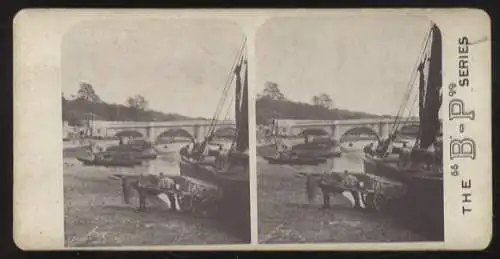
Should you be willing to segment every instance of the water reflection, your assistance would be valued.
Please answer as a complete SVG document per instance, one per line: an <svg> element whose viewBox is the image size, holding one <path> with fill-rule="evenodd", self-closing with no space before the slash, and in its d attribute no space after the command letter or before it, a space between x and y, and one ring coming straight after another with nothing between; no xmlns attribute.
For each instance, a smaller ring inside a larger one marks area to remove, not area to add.
<svg viewBox="0 0 500 259"><path fill-rule="evenodd" d="M142 170L142 172L152 174L159 174L160 172L166 175L180 175L179 162L180 157L177 152L171 152L164 154L159 154L156 160L152 160L144 161L143 165L137 168L138 170Z"/></svg>
<svg viewBox="0 0 500 259"><path fill-rule="evenodd" d="M363 172L363 159L364 155L363 148L370 143L374 142L374 140L359 140L355 141L341 142L340 145L342 152L342 156L328 160L329 168L331 168L335 171L344 171Z"/></svg>
<svg viewBox="0 0 500 259"><path fill-rule="evenodd" d="M373 141L365 140L356 141L344 142L339 143L342 154L340 157L329 158L326 163L319 165L297 165L291 166L294 170L298 172L311 173L317 173L333 171L339 171L341 172L346 170L352 172L363 172L363 158L364 156L363 147Z"/></svg>
<svg viewBox="0 0 500 259"><path fill-rule="evenodd" d="M328 159L327 163L317 166L293 166L296 171L305 172L324 172L333 170L336 171L343 171L347 170L353 172L363 172L363 162L362 160L364 156L363 149L364 146L372 141L366 140L359 140L357 141L341 142L340 145L342 152L342 156ZM154 174L158 174L161 172L166 175L170 175L174 176L180 174L179 164L180 158L179 150L186 143L176 143L167 145L158 145L154 148L158 151L158 155L157 159L151 160L145 160L141 166L137 166L133 168L108 168L102 167L111 172L123 172L135 174L145 173ZM75 163L77 163L79 167L85 167L75 159ZM86 168L96 168L87 166Z"/></svg>
<svg viewBox="0 0 500 259"><path fill-rule="evenodd" d="M170 145L167 147L164 145L155 147L158 151L158 155L156 159L143 161L142 165L133 167L115 167L93 166L85 166L74 157L87 151L83 148L78 151L72 153L76 154L68 154L64 156L65 173L74 173L82 171L87 172L107 172L112 174L116 173L137 174L145 173L150 174L159 174L160 172L166 175L170 175L174 176L180 174L179 163L180 159L179 150L183 145Z"/></svg>

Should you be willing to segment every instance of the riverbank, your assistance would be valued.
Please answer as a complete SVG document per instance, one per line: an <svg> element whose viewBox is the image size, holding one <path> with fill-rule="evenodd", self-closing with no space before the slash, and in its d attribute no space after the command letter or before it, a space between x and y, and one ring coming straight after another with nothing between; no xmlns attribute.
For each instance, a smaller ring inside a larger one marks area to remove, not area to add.
<svg viewBox="0 0 500 259"><path fill-rule="evenodd" d="M212 219L198 217L194 215L168 211L167 205L156 198L148 198L148 211L139 213L137 193L134 193L130 204L126 204L123 200L120 180L110 180L109 176L120 172L132 174L138 174L142 172L154 173L179 174L177 153L169 153L160 155L156 160L150 161L143 166L132 168L113 168L84 166L74 158L82 149L65 150L63 176L64 194L65 228L65 242L67 246L75 247L94 246L127 246L150 245L174 245L235 244L243 242L229 234L225 229Z"/></svg>
<svg viewBox="0 0 500 259"><path fill-rule="evenodd" d="M343 242L409 242L424 241L428 239L387 214L371 212L367 210L352 209L352 201L343 195L336 195L331 200L332 207L328 209L322 209L322 198L319 190L314 201L310 202L306 199L305 179L296 177L292 167L280 165L270 165L258 157L257 173L258 183L258 220L259 242L266 243L320 243ZM344 168L355 167L356 159L352 153L338 159L333 164ZM270 155L276 152L271 145L257 148L258 155ZM323 171L328 168L318 168L318 171Z"/></svg>
<svg viewBox="0 0 500 259"><path fill-rule="evenodd" d="M268 243L317 243L340 242L395 242L426 241L424 237L409 229L397 224L390 218L380 214L352 209L350 201L342 195L336 195L332 200L332 209L321 209L322 201L319 192L313 203L306 200L305 179L294 177L290 170L279 166L274 166L259 164L258 169L258 179L259 189L258 193L259 235L259 242Z"/></svg>

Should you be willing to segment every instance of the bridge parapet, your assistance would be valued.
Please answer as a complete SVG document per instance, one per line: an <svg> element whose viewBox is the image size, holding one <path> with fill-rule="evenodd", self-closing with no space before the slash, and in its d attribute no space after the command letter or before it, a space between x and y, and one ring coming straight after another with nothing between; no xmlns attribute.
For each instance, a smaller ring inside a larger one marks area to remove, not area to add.
<svg viewBox="0 0 500 259"><path fill-rule="evenodd" d="M207 133L212 124L212 120L190 120L186 121L153 121L147 122L125 121L94 121L93 123L94 135L105 137L111 137L123 131L133 131L138 133L143 137L145 137L152 141L155 141L162 134L168 131L175 130L182 130L185 134L183 135L188 135L196 139L202 139ZM229 120L215 122L216 128L228 127L233 128L235 127L235 121Z"/></svg>
<svg viewBox="0 0 500 259"><path fill-rule="evenodd" d="M387 138L393 125L397 125L395 119L391 118L371 118L369 119L332 120L277 120L277 126L276 130L278 134L287 135L296 135L306 129L315 128L321 129L328 133L335 140L340 141L344 135L357 128L366 128L379 138ZM399 129L400 128L409 125L419 124L419 120L415 118L404 118L397 123Z"/></svg>
<svg viewBox="0 0 500 259"><path fill-rule="evenodd" d="M299 126L312 126L316 125L318 126L325 125L325 126L329 125L352 124L356 125L365 124L382 123L395 124L395 118L369 118L367 119L357 119L335 120L305 120L283 119L279 119L275 120L276 124L285 126L291 126L295 125ZM400 121L404 121L406 123L413 122L411 123L419 122L419 118L405 118Z"/></svg>

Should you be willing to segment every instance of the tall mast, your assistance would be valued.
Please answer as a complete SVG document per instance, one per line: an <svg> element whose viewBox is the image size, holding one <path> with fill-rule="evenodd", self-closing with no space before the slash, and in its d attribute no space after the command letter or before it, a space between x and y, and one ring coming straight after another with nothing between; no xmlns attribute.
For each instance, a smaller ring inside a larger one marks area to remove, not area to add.
<svg viewBox="0 0 500 259"><path fill-rule="evenodd" d="M240 114L241 102L241 90L242 86L241 77L241 72L243 60L243 58L235 68L234 71L236 79L235 94L235 117L236 127L238 130L241 118Z"/></svg>
<svg viewBox="0 0 500 259"><path fill-rule="evenodd" d="M248 83L248 68L247 61L242 54L242 59L239 65L235 69L236 80L235 99L235 119L237 132L236 139L236 149L239 151L243 151L248 148ZM242 82L241 74L241 70L244 65L244 81Z"/></svg>
<svg viewBox="0 0 500 259"><path fill-rule="evenodd" d="M240 124L238 129L238 135L239 145L237 146L239 151L243 151L248 149L249 134L248 111L248 64L246 58L244 62L245 68L245 73L242 92L242 99L240 117Z"/></svg>
<svg viewBox="0 0 500 259"><path fill-rule="evenodd" d="M425 57L419 67L420 78L419 83L419 109L420 129L418 139L420 143L419 147L425 149L429 147L435 140L440 128L439 111L442 101L442 97L440 91L442 87L442 77L441 73L442 69L442 46L441 33L437 25L433 24L430 37L431 42L429 56ZM428 65L427 76L427 80L425 80L425 70L426 64Z"/></svg>

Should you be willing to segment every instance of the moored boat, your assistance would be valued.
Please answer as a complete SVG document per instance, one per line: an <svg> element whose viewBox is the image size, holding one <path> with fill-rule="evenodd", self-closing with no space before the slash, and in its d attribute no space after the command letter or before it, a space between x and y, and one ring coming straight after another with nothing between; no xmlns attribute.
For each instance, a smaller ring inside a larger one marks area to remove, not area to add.
<svg viewBox="0 0 500 259"><path fill-rule="evenodd" d="M332 140L326 132L315 129L307 129L296 136L292 138L300 140L300 142L293 141L290 137L278 137L274 132L272 136L277 155L261 155L268 163L273 164L302 165L318 165L326 163L328 159L341 156L342 154L340 148L336 142ZM273 128L277 129L277 120L274 120Z"/></svg>
<svg viewBox="0 0 500 259"><path fill-rule="evenodd" d="M217 208L216 220L236 236L245 241L250 241L250 206L248 141L249 137L248 130L248 65L244 51L246 39L245 39L231 75L235 81L235 95L234 102L236 130L229 149L222 148L217 152L209 148L211 142L213 146L217 120L222 110L217 110L213 120L213 124L203 142L193 145L192 150L181 150L181 159L179 163L180 175L188 180L190 184L201 185L214 185L220 190L221 195L216 204ZM226 98L223 95L221 99L222 105ZM230 85L226 85L225 90L229 90ZM189 181L196 178L197 182Z"/></svg>
<svg viewBox="0 0 500 259"><path fill-rule="evenodd" d="M441 129L441 122L439 118L439 112L442 100L441 94L442 82L441 68L442 64L441 47L441 35L438 27L433 23L430 32L427 36L416 71L419 75L418 85L419 85L417 97L419 101L419 118L420 124L417 139L412 147L393 148L393 142L396 138L397 130L393 129L388 139L381 141L375 149L365 147L364 169L366 173L397 180L405 184L407 192L393 205L398 206L399 211L403 211L418 217L424 224L417 226L438 240L442 240L444 233L443 182L443 171ZM396 118L396 122L403 120L400 109Z"/></svg>
<svg viewBox="0 0 500 259"><path fill-rule="evenodd" d="M113 152L120 152L129 153L136 159L145 159L143 160L151 159L156 159L157 157L157 153L153 145L146 141L138 141L130 143L115 145L116 146L111 146L106 149L106 151Z"/></svg>
<svg viewBox="0 0 500 259"><path fill-rule="evenodd" d="M141 160L139 160L129 154L123 153L104 151L105 152L100 152L86 156L79 156L75 158L85 165L104 166L130 167L136 166L142 164Z"/></svg>

